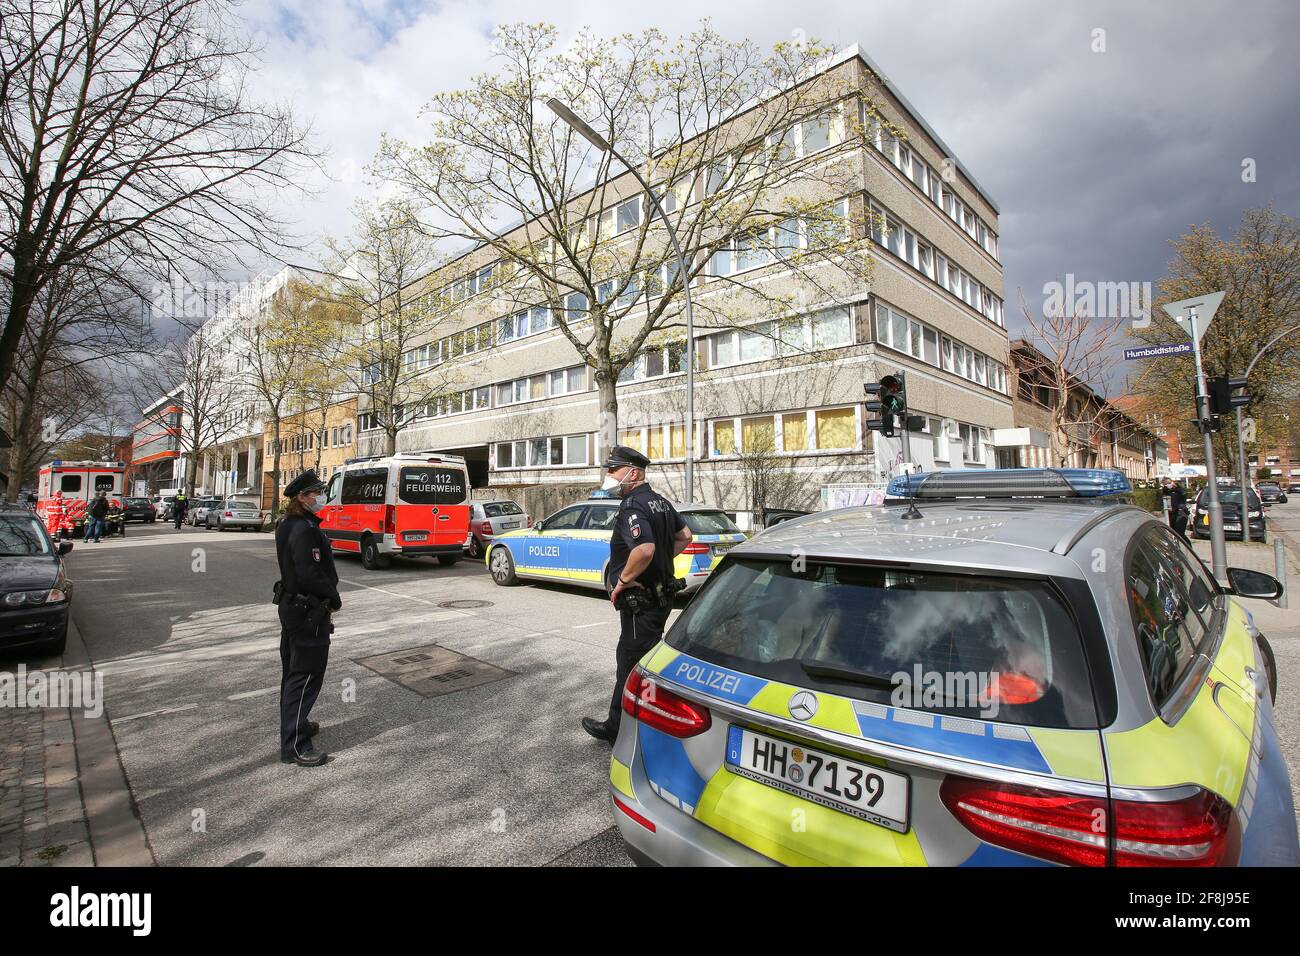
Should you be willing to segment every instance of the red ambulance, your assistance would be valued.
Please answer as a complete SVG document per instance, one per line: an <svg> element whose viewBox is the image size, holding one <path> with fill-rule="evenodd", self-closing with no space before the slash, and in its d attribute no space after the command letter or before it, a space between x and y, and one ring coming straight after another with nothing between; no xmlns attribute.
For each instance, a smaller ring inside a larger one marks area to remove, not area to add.
<svg viewBox="0 0 1300 956"><path fill-rule="evenodd" d="M123 461L69 461L55 460L40 468L38 474L37 513L44 520L51 535L56 536L62 531L70 533L75 529L83 526L89 501L104 491L111 502L115 500L120 505L123 497L126 465Z"/></svg>
<svg viewBox="0 0 1300 956"><path fill-rule="evenodd" d="M334 551L360 554L363 567L369 570L387 568L392 556L436 556L440 564L451 565L459 560L469 527L469 481L464 457L438 453L406 453L389 456L376 456L348 459L343 467L328 480L326 505L320 512L322 527Z"/></svg>

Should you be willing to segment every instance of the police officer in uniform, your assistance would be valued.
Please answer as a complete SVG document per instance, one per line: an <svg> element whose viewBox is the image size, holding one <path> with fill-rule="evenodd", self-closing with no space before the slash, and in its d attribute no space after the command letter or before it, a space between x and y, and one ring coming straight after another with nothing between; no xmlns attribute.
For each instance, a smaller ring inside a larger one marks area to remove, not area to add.
<svg viewBox="0 0 1300 956"><path fill-rule="evenodd" d="M312 740L320 726L308 718L323 684L332 630L331 613L342 607L337 587L338 580L329 543L315 514L326 504L325 487L314 470L308 469L287 487L285 512L276 530L276 547L281 576L273 594L282 627L280 650L282 663L280 745L281 761L311 768L325 764L328 755L315 749Z"/></svg>
<svg viewBox="0 0 1300 956"><path fill-rule="evenodd" d="M602 487L622 500L612 536L606 584L613 604L620 614L621 631L616 653L616 679L607 719L582 718L582 728L593 737L613 743L621 720L623 688L632 669L642 656L661 639L674 594L685 586L674 575L674 558L692 541L692 534L670 502L652 489L646 480L649 458L632 448L615 445L605 463L607 474Z"/></svg>
<svg viewBox="0 0 1300 956"><path fill-rule="evenodd" d="M173 503L173 510L174 526L176 530L179 530L185 518L189 502L188 498L183 491L178 491Z"/></svg>

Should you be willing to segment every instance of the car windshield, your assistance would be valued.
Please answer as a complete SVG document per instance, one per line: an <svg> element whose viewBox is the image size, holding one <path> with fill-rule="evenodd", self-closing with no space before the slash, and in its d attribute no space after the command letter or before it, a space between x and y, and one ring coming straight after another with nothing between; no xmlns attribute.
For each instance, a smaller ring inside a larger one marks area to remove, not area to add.
<svg viewBox="0 0 1300 956"><path fill-rule="evenodd" d="M257 504L251 500L239 499L231 499L226 502L225 506L226 508L246 510L259 508Z"/></svg>
<svg viewBox="0 0 1300 956"><path fill-rule="evenodd" d="M680 513L690 531L695 534L738 534L740 530L736 525L726 514L720 511L685 511Z"/></svg>
<svg viewBox="0 0 1300 956"><path fill-rule="evenodd" d="M1241 504L1241 493L1239 489L1224 489L1219 491L1219 499L1221 504L1229 504L1239 508ZM1259 509L1260 500L1257 494L1252 490L1249 496L1250 508ZM1202 490L1197 499L1198 507L1208 507L1208 496L1206 491Z"/></svg>
<svg viewBox="0 0 1300 956"><path fill-rule="evenodd" d="M38 519L25 515L3 514L0 518L0 556L29 556L51 554L51 543Z"/></svg>
<svg viewBox="0 0 1300 956"><path fill-rule="evenodd" d="M501 502L494 502L483 505L484 513L487 518L511 515L519 515L523 513L522 509L513 501L503 501Z"/></svg>
<svg viewBox="0 0 1300 956"><path fill-rule="evenodd" d="M145 505L149 504L149 500L145 498L133 497L124 499L125 503L129 505Z"/></svg>
<svg viewBox="0 0 1300 956"><path fill-rule="evenodd" d="M809 563L798 569L790 560L732 559L724 563L670 631L666 643L685 654L793 686L810 687L879 704L1036 726L1096 727L1096 713L1080 638L1072 616L1053 585L1044 581L851 565Z"/></svg>

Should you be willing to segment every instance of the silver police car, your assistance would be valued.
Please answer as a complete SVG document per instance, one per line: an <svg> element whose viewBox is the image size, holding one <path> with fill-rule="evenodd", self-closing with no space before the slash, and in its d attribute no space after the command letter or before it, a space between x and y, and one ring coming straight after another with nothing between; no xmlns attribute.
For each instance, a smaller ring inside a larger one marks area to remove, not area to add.
<svg viewBox="0 0 1300 956"><path fill-rule="evenodd" d="M1025 469L939 472L894 481L890 494L907 500L796 517L733 549L658 645L635 668L623 691L624 716L612 756L609 789L614 816L631 857L641 863L941 866L1048 865L1124 866L1295 865L1300 857L1290 785L1273 712L1276 678L1271 651L1237 597L1276 599L1282 586L1270 576L1233 568L1221 585L1160 518L1121 500L1129 485L1117 471Z"/></svg>

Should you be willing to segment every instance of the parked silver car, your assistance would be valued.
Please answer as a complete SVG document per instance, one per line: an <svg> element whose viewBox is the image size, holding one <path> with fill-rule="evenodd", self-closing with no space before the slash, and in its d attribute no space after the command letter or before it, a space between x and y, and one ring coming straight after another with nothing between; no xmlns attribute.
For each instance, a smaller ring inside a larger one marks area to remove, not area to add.
<svg viewBox="0 0 1300 956"><path fill-rule="evenodd" d="M209 497L192 499L189 509L185 516L185 522L194 527L207 527L206 520L208 511L221 503L221 499Z"/></svg>
<svg viewBox="0 0 1300 956"><path fill-rule="evenodd" d="M222 531L229 529L248 529L257 530L261 528L264 519L260 507L260 503L251 499L231 498L219 502L205 511L204 524L206 528Z"/></svg>
<svg viewBox="0 0 1300 956"><path fill-rule="evenodd" d="M470 532L463 547L472 558L481 558L496 535L528 526L530 518L515 501L507 499L486 501L475 501L471 503L470 522Z"/></svg>

